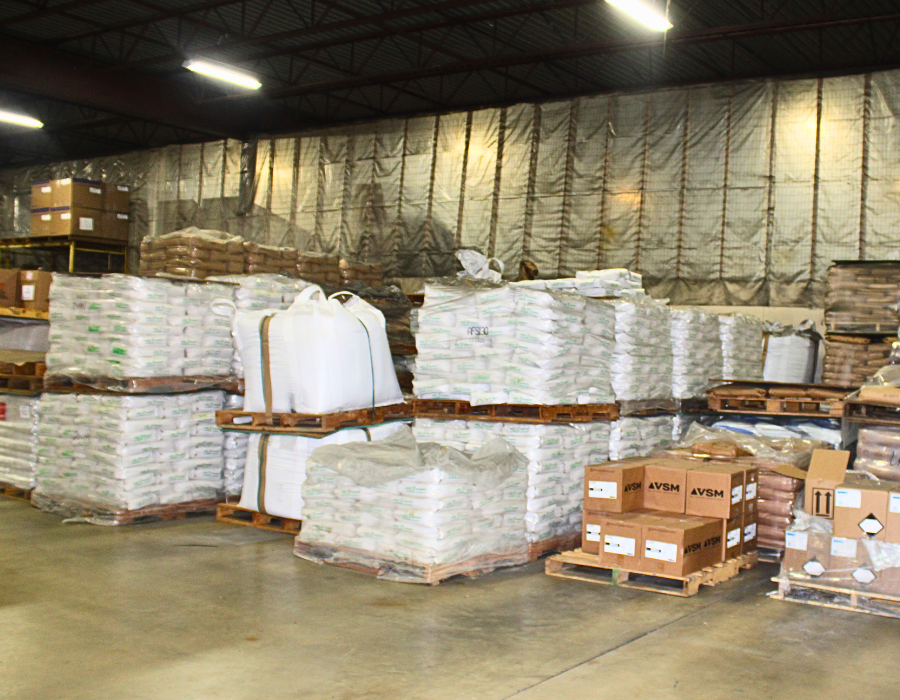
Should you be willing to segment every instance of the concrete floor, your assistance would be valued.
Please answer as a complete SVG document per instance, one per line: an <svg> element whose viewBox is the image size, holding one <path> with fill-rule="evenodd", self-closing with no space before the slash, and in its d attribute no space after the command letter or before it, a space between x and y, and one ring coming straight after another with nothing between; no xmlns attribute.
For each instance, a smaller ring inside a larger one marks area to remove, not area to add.
<svg viewBox="0 0 900 700"><path fill-rule="evenodd" d="M542 574L542 563L429 587L382 582L355 572L315 565L292 557L289 538L205 519L122 528L66 524L25 504L0 498L0 698L22 700L269 700L479 699L557 700L561 698L803 700L878 700L898 697L896 669L900 666L900 621L767 600L773 567L765 564L729 583L687 599L549 578Z"/></svg>

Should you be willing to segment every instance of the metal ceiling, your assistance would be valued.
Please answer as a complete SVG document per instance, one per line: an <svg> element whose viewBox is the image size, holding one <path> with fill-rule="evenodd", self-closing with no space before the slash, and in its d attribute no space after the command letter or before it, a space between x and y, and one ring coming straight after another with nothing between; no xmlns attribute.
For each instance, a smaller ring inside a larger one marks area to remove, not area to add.
<svg viewBox="0 0 900 700"><path fill-rule="evenodd" d="M167 144L315 128L346 122L645 87L762 76L846 72L900 65L900 5L884 0L669 0L668 14L674 28L664 35L646 30L601 0L70 0L5 0L0 6L0 107L26 112L48 125L38 133L0 124L0 166L79 158ZM257 74L264 89L251 93L220 87L181 68L188 57L210 57Z"/></svg>

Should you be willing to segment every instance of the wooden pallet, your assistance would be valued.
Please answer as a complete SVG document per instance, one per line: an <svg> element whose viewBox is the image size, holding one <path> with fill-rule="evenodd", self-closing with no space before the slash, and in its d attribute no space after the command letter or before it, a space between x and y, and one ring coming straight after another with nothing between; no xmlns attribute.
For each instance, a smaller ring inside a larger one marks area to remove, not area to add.
<svg viewBox="0 0 900 700"><path fill-rule="evenodd" d="M183 519L190 517L214 514L216 510L217 499L210 499L170 504L149 506L134 510L114 510L66 498L54 498L37 493L32 495L32 503L39 509L69 518L81 518L94 520L106 525L129 525L155 521L165 521Z"/></svg>
<svg viewBox="0 0 900 700"><path fill-rule="evenodd" d="M49 316L49 312L40 310L27 309L16 307L0 307L0 316L4 317L19 318L33 320L48 320Z"/></svg>
<svg viewBox="0 0 900 700"><path fill-rule="evenodd" d="M579 546L581 542L582 535L581 531L569 533L529 544L528 561L532 562L546 555L571 550Z"/></svg>
<svg viewBox="0 0 900 700"><path fill-rule="evenodd" d="M503 567L517 566L527 563L527 554L524 547L511 552L483 555L461 562L451 564L430 566L414 564L351 548L309 544L295 540L294 556L321 564L328 564L373 575L380 579L435 585L456 576L476 577Z"/></svg>
<svg viewBox="0 0 900 700"><path fill-rule="evenodd" d="M846 422L900 427L900 407L895 405L881 404L869 402L864 403L857 400L849 400L844 403L844 411L843 418Z"/></svg>
<svg viewBox="0 0 900 700"><path fill-rule="evenodd" d="M0 374L7 376L24 376L30 378L34 377L41 378L46 374L46 363L42 361L26 362L17 364L12 362L0 361Z"/></svg>
<svg viewBox="0 0 900 700"><path fill-rule="evenodd" d="M415 417L443 420L472 420L479 421L539 424L558 423L575 423L616 420L619 416L619 407L615 404L530 405L520 404L499 404L474 406L466 401L421 399L414 399L412 403L412 412Z"/></svg>
<svg viewBox="0 0 900 700"><path fill-rule="evenodd" d="M232 503L219 503L216 507L216 521L252 527L265 530L293 535L298 535L302 524L300 520L266 514L244 508Z"/></svg>
<svg viewBox="0 0 900 700"><path fill-rule="evenodd" d="M32 489L23 489L7 484L0 484L0 496L4 496L11 499L29 502L31 501L31 497Z"/></svg>
<svg viewBox="0 0 900 700"><path fill-rule="evenodd" d="M711 412L753 415L773 415L783 417L826 418L840 419L843 414L843 406L844 398L855 390L850 387L840 387L799 383L747 382L738 381L715 387L708 392L708 407ZM836 393L844 394L840 397L826 395Z"/></svg>
<svg viewBox="0 0 900 700"><path fill-rule="evenodd" d="M682 577L650 575L614 568L603 567L599 565L597 555L583 553L579 548L573 551L551 556L545 562L545 573L550 576L665 594L681 597L688 597L698 594L701 585L714 586L736 577L742 569L749 569L757 565L759 555L755 551Z"/></svg>
<svg viewBox="0 0 900 700"><path fill-rule="evenodd" d="M878 322L846 323L825 322L825 333L830 334L853 335L896 335L898 327L898 320L888 320L890 321Z"/></svg>
<svg viewBox="0 0 900 700"><path fill-rule="evenodd" d="M805 581L801 583L780 577L776 577L771 580L779 584L778 590L769 594L773 599L815 606L900 619L900 596L861 591L834 586L821 585Z"/></svg>
<svg viewBox="0 0 900 700"><path fill-rule="evenodd" d="M303 435L325 435L345 427L364 427L392 421L408 420L412 417L408 403L327 414L261 413L236 410L223 410L217 412L217 425L225 430Z"/></svg>
<svg viewBox="0 0 900 700"><path fill-rule="evenodd" d="M184 393L216 389L236 393L243 393L243 381L229 378L196 376L160 377L146 378L109 378L105 377L85 378L80 382L69 377L49 376L44 379L44 391L54 393L117 394L139 394Z"/></svg>
<svg viewBox="0 0 900 700"><path fill-rule="evenodd" d="M658 415L664 415L676 413L679 409L679 404L678 400L672 399L649 399L645 400L624 400L618 402L620 415L624 416L641 417L650 417Z"/></svg>
<svg viewBox="0 0 900 700"><path fill-rule="evenodd" d="M759 555L759 561L765 563L774 563L776 564L781 563L784 555L784 550L780 549L764 547L760 546L758 549Z"/></svg>
<svg viewBox="0 0 900 700"><path fill-rule="evenodd" d="M0 373L0 392L28 394L32 395L42 393L44 386L44 380L42 376L25 376L17 374Z"/></svg>
<svg viewBox="0 0 900 700"><path fill-rule="evenodd" d="M700 415L708 413L709 411L708 401L706 397L700 398L680 399L676 400L677 408L677 413L695 415Z"/></svg>

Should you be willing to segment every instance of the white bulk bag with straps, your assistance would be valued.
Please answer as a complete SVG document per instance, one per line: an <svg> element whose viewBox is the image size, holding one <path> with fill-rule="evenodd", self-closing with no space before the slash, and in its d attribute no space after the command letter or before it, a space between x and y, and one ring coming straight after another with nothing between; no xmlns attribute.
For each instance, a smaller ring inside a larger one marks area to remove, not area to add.
<svg viewBox="0 0 900 700"><path fill-rule="evenodd" d="M261 311L236 311L232 328L235 345L243 365L245 376L245 391L244 410L250 412L266 412L266 389L268 385L271 399L270 412L291 413L291 387L288 379L290 361L286 353L287 347L281 335L282 324L276 315L276 310L269 309ZM267 346L263 345L263 337L267 338Z"/></svg>

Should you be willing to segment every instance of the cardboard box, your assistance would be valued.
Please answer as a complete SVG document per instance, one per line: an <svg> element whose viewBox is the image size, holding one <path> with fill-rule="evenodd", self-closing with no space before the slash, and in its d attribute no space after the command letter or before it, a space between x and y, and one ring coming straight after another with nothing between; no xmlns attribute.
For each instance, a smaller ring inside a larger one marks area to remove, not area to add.
<svg viewBox="0 0 900 700"><path fill-rule="evenodd" d="M607 514L594 512L585 510L582 515L582 543L581 548L584 553L599 555L600 551L602 528L602 520L607 517Z"/></svg>
<svg viewBox="0 0 900 700"><path fill-rule="evenodd" d="M729 520L720 520L722 527L722 539L720 551L721 560L724 561L740 556L743 552L743 536L744 520L747 514L742 514L739 516Z"/></svg>
<svg viewBox="0 0 900 700"><path fill-rule="evenodd" d="M0 307L6 307L8 308L20 306L21 300L19 294L19 270L2 268L0 271Z"/></svg>
<svg viewBox="0 0 900 700"><path fill-rule="evenodd" d="M50 235L51 228L52 215L49 208L42 208L44 209L32 210L30 217L30 236L45 236Z"/></svg>
<svg viewBox="0 0 900 700"><path fill-rule="evenodd" d="M758 513L744 513L742 520L742 544L741 553L746 554L758 549Z"/></svg>
<svg viewBox="0 0 900 700"><path fill-rule="evenodd" d="M716 519L682 515L658 515L653 520L642 524L643 555L639 570L652 575L683 576L699 570L722 561L722 521Z"/></svg>
<svg viewBox="0 0 900 700"><path fill-rule="evenodd" d="M834 519L834 509L835 489L844 483L850 456L848 451L826 450L814 450L806 477L804 509L807 513L828 519Z"/></svg>
<svg viewBox="0 0 900 700"><path fill-rule="evenodd" d="M51 208L87 208L97 210L102 210L104 206L105 186L102 182L79 178L67 178L51 181Z"/></svg>
<svg viewBox="0 0 900 700"><path fill-rule="evenodd" d="M642 528L645 523L653 521L653 517L638 513L623 513L619 514L609 514L601 521L602 535L602 545L599 552L599 566L611 568L620 568L631 571L637 571L642 557L643 549Z"/></svg>
<svg viewBox="0 0 900 700"><path fill-rule="evenodd" d="M866 550L857 539L834 536L831 539L829 570L819 580L835 586L856 589L869 584L873 579L870 572L857 571L867 567L868 559Z"/></svg>
<svg viewBox="0 0 900 700"><path fill-rule="evenodd" d="M889 496L887 519L885 531L885 541L891 543L900 544L900 485L895 486L896 490L891 492Z"/></svg>
<svg viewBox="0 0 900 700"><path fill-rule="evenodd" d="M33 183L31 187L31 203L30 207L32 210L39 209L49 209L52 205L52 190L51 181L47 180Z"/></svg>
<svg viewBox="0 0 900 700"><path fill-rule="evenodd" d="M734 464L724 463L701 464L687 472L686 514L730 520L744 513L744 490L745 468Z"/></svg>
<svg viewBox="0 0 900 700"><path fill-rule="evenodd" d="M815 580L821 578L830 567L831 534L812 531L796 531L790 530L785 533L785 551L781 570L782 574L800 580Z"/></svg>
<svg viewBox="0 0 900 700"><path fill-rule="evenodd" d="M624 513L642 508L643 496L642 490L644 471L644 466L637 460L623 460L618 462L611 462L595 465L586 465L585 470L584 499L584 509L597 512Z"/></svg>
<svg viewBox="0 0 900 700"><path fill-rule="evenodd" d="M118 213L129 213L130 209L130 204L131 188L127 185L106 183L105 187L103 208L107 211Z"/></svg>
<svg viewBox="0 0 900 700"><path fill-rule="evenodd" d="M45 311L49 311L49 292L52 281L52 276L51 272L28 270L20 270L19 275L19 294L22 308Z"/></svg>
<svg viewBox="0 0 900 700"><path fill-rule="evenodd" d="M79 235L96 237L102 225L101 221L102 211L77 207L52 208L49 213L51 217L45 231L39 235L57 236Z"/></svg>
<svg viewBox="0 0 900 700"><path fill-rule="evenodd" d="M879 481L864 481L866 482L846 483L835 489L834 504L834 536L838 538L856 539L868 537L885 541L890 495L898 485Z"/></svg>
<svg viewBox="0 0 900 700"><path fill-rule="evenodd" d="M117 212L113 211L104 211L101 216L101 225L98 231L93 234L102 238L126 242L129 237L130 218L128 213Z"/></svg>
<svg viewBox="0 0 900 700"><path fill-rule="evenodd" d="M688 470L694 467L697 463L662 460L656 460L645 464L644 469L643 508L680 514L685 512L687 476Z"/></svg>
<svg viewBox="0 0 900 700"><path fill-rule="evenodd" d="M757 512L759 470L755 467L745 467L744 497L744 513L753 513Z"/></svg>

